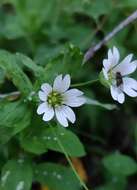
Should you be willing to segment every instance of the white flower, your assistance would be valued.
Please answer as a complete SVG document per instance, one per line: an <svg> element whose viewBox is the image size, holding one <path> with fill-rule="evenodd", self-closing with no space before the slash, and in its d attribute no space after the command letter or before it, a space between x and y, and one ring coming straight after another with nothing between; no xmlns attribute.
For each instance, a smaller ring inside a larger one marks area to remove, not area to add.
<svg viewBox="0 0 137 190"><path fill-rule="evenodd" d="M76 119L75 113L73 111L70 107L78 107L84 104L86 100L85 99L83 96L83 92L77 89L69 89L71 81L70 79L70 75L66 74L63 79L62 75L57 76L54 81L53 87L47 83L42 84L41 89L39 92L39 97L42 102L38 107L37 112L39 114L44 114L43 116L43 120L46 121L50 121L56 114L56 117L59 123L65 127L69 126L68 125L68 121L71 121L69 122L74 123Z"/></svg>
<svg viewBox="0 0 137 190"><path fill-rule="evenodd" d="M109 49L108 52L108 58L103 60L103 71L104 77L108 82L110 86L110 89L112 97L114 100L120 102L118 103L123 103L125 100L125 94L132 97L137 97L137 81L127 76L132 73L136 70L137 66L137 61L131 61L133 55L131 53L120 62L119 59L120 59L120 55L118 49L115 47L113 47L113 50Z"/></svg>

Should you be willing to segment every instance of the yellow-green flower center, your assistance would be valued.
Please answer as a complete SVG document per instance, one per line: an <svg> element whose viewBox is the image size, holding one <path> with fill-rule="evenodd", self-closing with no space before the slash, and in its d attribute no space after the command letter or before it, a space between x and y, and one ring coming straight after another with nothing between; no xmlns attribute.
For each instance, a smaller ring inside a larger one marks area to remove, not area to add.
<svg viewBox="0 0 137 190"><path fill-rule="evenodd" d="M61 94L55 91L52 91L48 96L47 100L48 104L52 106L52 107L56 107L62 105L62 103L63 99Z"/></svg>

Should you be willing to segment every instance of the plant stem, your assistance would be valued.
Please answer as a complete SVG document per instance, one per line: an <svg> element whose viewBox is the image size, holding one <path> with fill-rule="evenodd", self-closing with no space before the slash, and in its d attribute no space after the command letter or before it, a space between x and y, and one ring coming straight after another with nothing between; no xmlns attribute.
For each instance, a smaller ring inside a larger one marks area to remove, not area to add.
<svg viewBox="0 0 137 190"><path fill-rule="evenodd" d="M18 91L14 91L16 92L12 92L4 94L0 94L0 99L2 99L10 97L19 96L20 94L20 92Z"/></svg>
<svg viewBox="0 0 137 190"><path fill-rule="evenodd" d="M80 83L70 85L72 86L70 87L79 87L93 84L94 83L99 81L99 79L94 79L96 80L92 80Z"/></svg>
<svg viewBox="0 0 137 190"><path fill-rule="evenodd" d="M125 19L118 25L109 33L97 44L94 46L89 48L89 50L85 53L84 57L83 64L88 61L91 57L93 57L94 54L105 44L113 37L119 32L123 29L128 25L137 19L137 10L134 11L134 12Z"/></svg>
<svg viewBox="0 0 137 190"><path fill-rule="evenodd" d="M52 129L53 133L57 138L58 145L59 145L63 152L66 158L74 173L77 178L82 186L85 190L89 190L85 183L84 183L77 172L72 163L71 160L68 155L67 152L66 152L64 147L58 136L54 130L52 126L50 126Z"/></svg>

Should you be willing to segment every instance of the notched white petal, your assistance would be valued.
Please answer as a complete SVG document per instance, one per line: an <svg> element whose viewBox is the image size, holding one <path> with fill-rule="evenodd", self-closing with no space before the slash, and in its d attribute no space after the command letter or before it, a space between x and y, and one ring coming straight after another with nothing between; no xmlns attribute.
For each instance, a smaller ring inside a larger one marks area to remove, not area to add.
<svg viewBox="0 0 137 190"><path fill-rule="evenodd" d="M66 98L73 98L78 96L82 96L84 93L81 91L77 89L71 89L69 90L64 93L64 96L66 96Z"/></svg>
<svg viewBox="0 0 137 190"><path fill-rule="evenodd" d="M124 89L124 91L128 96L133 97L137 97L137 91L136 91L132 89L127 86L125 86Z"/></svg>
<svg viewBox="0 0 137 190"><path fill-rule="evenodd" d="M46 121L50 121L54 116L54 111L52 107L48 106L47 107L43 116L43 120Z"/></svg>
<svg viewBox="0 0 137 190"><path fill-rule="evenodd" d="M55 108L55 111L56 117L58 121L62 126L67 127L68 127L68 122L63 110L63 108L62 110L60 106L59 108Z"/></svg>
<svg viewBox="0 0 137 190"><path fill-rule="evenodd" d="M77 107L81 106L86 103L86 99L83 97L76 97L72 98L72 97L67 99L64 101L64 105L65 104L71 107Z"/></svg>
<svg viewBox="0 0 137 190"><path fill-rule="evenodd" d="M39 114L39 115L44 113L45 112L47 108L47 104L45 102L39 105L37 110L37 114Z"/></svg>
<svg viewBox="0 0 137 190"><path fill-rule="evenodd" d="M41 101L46 101L47 99L47 94L42 91L39 91L38 94Z"/></svg>
<svg viewBox="0 0 137 190"><path fill-rule="evenodd" d="M129 77L125 77L124 76L123 81L124 86L127 86L132 89L137 90L137 81L136 80Z"/></svg>
<svg viewBox="0 0 137 190"><path fill-rule="evenodd" d="M117 101L122 104L123 102L124 104L125 99L125 95L124 94L120 88L116 86L111 86L110 91L111 89L111 95L114 100Z"/></svg>
<svg viewBox="0 0 137 190"><path fill-rule="evenodd" d="M67 91L70 86L71 78L70 80L70 75L68 74L63 77L65 78L62 78L62 75L57 76L54 82L53 87L54 90L62 93L66 91L66 89Z"/></svg>
<svg viewBox="0 0 137 190"><path fill-rule="evenodd" d="M109 60L111 67L110 65L111 68L118 64L119 58L119 52L117 48L115 47L113 47L113 52L110 48L108 51L108 62Z"/></svg>
<svg viewBox="0 0 137 190"><path fill-rule="evenodd" d="M114 59L113 58L112 50L110 48L108 51L108 59L110 60Z"/></svg>
<svg viewBox="0 0 137 190"><path fill-rule="evenodd" d="M111 64L109 60L108 59L104 59L103 62L104 69L105 69L107 73L111 67Z"/></svg>
<svg viewBox="0 0 137 190"><path fill-rule="evenodd" d="M70 107L63 105L65 106L62 106L63 111L67 119L72 123L74 123L76 121L76 117L74 112L73 111Z"/></svg>
<svg viewBox="0 0 137 190"><path fill-rule="evenodd" d="M134 54L130 54L128 55L124 58L122 62L126 63L130 63L132 59L133 55Z"/></svg>
<svg viewBox="0 0 137 190"><path fill-rule="evenodd" d="M128 95L131 97L137 97L137 81L136 80L129 77L125 77L123 80L123 91Z"/></svg>
<svg viewBox="0 0 137 190"><path fill-rule="evenodd" d="M131 60L131 55L129 55L128 58L124 58L126 59L124 62L124 60L112 70L115 72L120 72L122 76L124 76L132 73L136 70L137 66L137 65L134 61L132 62L128 61Z"/></svg>
<svg viewBox="0 0 137 190"><path fill-rule="evenodd" d="M120 104L124 103L125 99L125 94L124 93L120 93L118 96L118 101Z"/></svg>
<svg viewBox="0 0 137 190"><path fill-rule="evenodd" d="M113 50L113 54L115 61L116 64L118 64L120 57L119 51L114 45Z"/></svg>
<svg viewBox="0 0 137 190"><path fill-rule="evenodd" d="M52 90L51 84L50 86L48 83L43 83L45 84L42 84L41 88L44 92L45 93L48 95Z"/></svg>
<svg viewBox="0 0 137 190"><path fill-rule="evenodd" d="M63 74L59 75L55 78L54 82L53 87L54 90L59 91L62 85L62 75Z"/></svg>
<svg viewBox="0 0 137 190"><path fill-rule="evenodd" d="M119 95L117 88L113 86L111 86L110 89L111 91L111 95L113 99L117 101L118 93Z"/></svg>
<svg viewBox="0 0 137 190"><path fill-rule="evenodd" d="M70 76L68 73L67 75L65 75L63 79L62 92L65 92L67 89L68 91L68 89L70 86L71 81Z"/></svg>

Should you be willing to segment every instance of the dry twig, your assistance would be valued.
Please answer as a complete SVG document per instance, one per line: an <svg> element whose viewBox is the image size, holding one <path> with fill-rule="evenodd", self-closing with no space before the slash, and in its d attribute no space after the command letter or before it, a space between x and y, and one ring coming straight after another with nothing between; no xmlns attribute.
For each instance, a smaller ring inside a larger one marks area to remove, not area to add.
<svg viewBox="0 0 137 190"><path fill-rule="evenodd" d="M105 36L103 40L102 40L96 45L90 48L89 49L85 54L84 56L84 60L83 63L84 63L90 59L92 57L93 57L94 54L105 44L113 37L119 32L123 29L129 24L133 22L133 21L137 19L137 10L135 11L129 16L124 20L109 33Z"/></svg>

